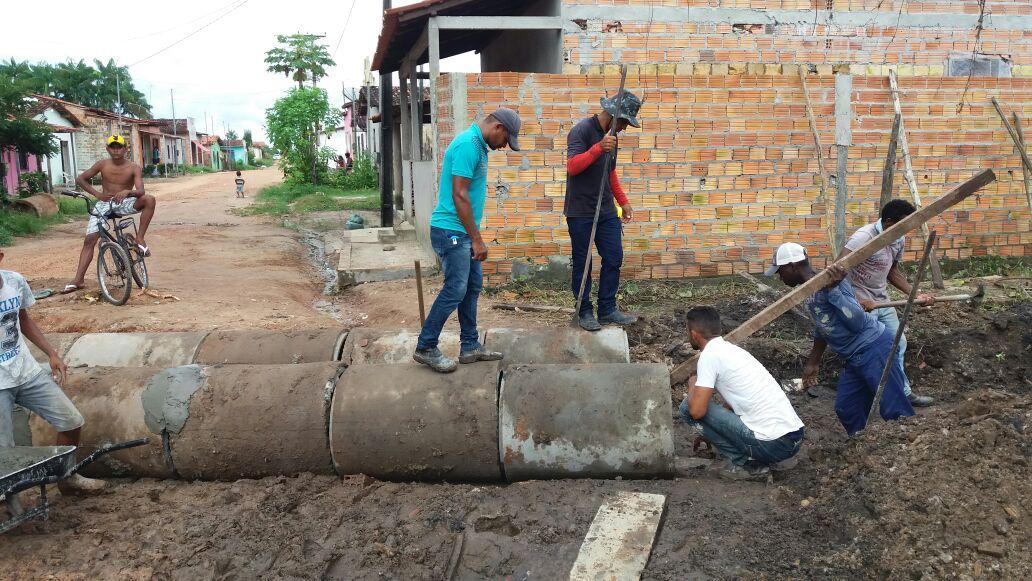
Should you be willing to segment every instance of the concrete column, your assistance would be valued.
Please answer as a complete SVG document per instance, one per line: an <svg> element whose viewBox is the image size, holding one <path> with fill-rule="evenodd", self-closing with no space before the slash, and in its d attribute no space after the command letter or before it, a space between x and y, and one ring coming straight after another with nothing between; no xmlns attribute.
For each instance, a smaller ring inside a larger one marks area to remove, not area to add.
<svg viewBox="0 0 1032 581"><path fill-rule="evenodd" d="M848 201L847 176L848 149L851 144L851 128L853 113L851 101L852 83L851 75L838 73L835 77L835 134L837 150L837 159L836 182L837 186L835 208L836 254L841 251L845 243L846 229L846 208Z"/></svg>

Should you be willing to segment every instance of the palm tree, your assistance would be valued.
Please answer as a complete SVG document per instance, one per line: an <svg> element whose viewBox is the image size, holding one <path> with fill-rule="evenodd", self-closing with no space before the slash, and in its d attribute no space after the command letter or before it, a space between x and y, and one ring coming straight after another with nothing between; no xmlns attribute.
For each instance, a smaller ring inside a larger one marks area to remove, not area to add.
<svg viewBox="0 0 1032 581"><path fill-rule="evenodd" d="M297 82L299 88L304 88L304 81L311 81L312 87L316 85L318 79L326 75L326 67L330 67L335 65L325 45L315 41L321 36L301 33L292 35L277 35L277 41L280 45L269 50L266 54L265 62L269 72L281 73Z"/></svg>

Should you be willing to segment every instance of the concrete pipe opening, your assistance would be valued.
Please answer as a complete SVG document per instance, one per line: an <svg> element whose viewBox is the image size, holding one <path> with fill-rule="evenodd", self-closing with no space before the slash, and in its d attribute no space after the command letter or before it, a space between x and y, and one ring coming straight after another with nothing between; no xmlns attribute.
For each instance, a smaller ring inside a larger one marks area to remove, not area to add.
<svg viewBox="0 0 1032 581"><path fill-rule="evenodd" d="M498 456L497 388L500 366L496 361L459 366L455 373L439 374L422 365L373 364L351 366L341 377L335 389L330 416L330 445L335 467L339 475L364 474L387 480L458 481L499 481L502 477Z"/></svg>
<svg viewBox="0 0 1032 581"><path fill-rule="evenodd" d="M202 332L166 332L164 333L94 333L82 335L69 349L65 359L68 366L148 367L165 368L191 364L194 360L200 345L208 333Z"/></svg>
<svg viewBox="0 0 1032 581"><path fill-rule="evenodd" d="M124 368L91 367L70 369L67 380L62 388L87 421L82 429L82 456L106 444L126 441L139 438L150 438L150 444L108 454L86 467L85 474L96 476L126 476L170 478L174 475L163 448L160 431L152 431L147 424L142 399L152 378L159 370L152 368ZM33 414L31 422L34 445L53 445L56 433L48 423Z"/></svg>
<svg viewBox="0 0 1032 581"><path fill-rule="evenodd" d="M302 473L334 474L327 438L327 419L332 388L337 377L339 365L336 361L285 365L230 365L203 367L194 365L167 370L163 381L165 406L177 405L175 412L186 415L180 430L169 430L172 461L178 475L185 479L230 480Z"/></svg>
<svg viewBox="0 0 1032 581"><path fill-rule="evenodd" d="M663 364L581 364L576 365L517 365L506 368L501 382L499 401L499 448L505 476L510 481L533 479L583 477L609 478L618 476L642 478L673 475L674 459L669 373Z"/></svg>
<svg viewBox="0 0 1032 581"><path fill-rule="evenodd" d="M210 332L201 344L193 362L202 365L229 364L248 364L265 365L339 361L348 332L338 327L298 331L252 330L218 330Z"/></svg>

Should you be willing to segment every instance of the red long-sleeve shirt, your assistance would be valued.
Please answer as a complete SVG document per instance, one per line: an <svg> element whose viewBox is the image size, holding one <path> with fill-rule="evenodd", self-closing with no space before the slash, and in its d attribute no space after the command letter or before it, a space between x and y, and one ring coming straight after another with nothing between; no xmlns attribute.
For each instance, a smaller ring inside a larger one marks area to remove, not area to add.
<svg viewBox="0 0 1032 581"><path fill-rule="evenodd" d="M575 176L581 173L594 163L603 153L600 142L593 145L593 146L583 153L570 157L567 165L568 175ZM610 184L616 201L618 205L623 206L628 204L628 199L620 184L615 168L610 171Z"/></svg>

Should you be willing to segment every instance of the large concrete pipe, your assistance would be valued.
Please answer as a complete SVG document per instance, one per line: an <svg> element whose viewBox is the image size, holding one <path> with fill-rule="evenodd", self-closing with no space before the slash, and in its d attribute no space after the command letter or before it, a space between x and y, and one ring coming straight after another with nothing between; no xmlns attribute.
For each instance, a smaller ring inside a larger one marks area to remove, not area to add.
<svg viewBox="0 0 1032 581"><path fill-rule="evenodd" d="M608 328L596 333L588 333L578 329L564 328L537 328L525 329L491 328L483 332L481 339L486 348L504 353L503 366L518 364L577 363L629 363L628 339L624 329ZM351 331L344 347L342 360L350 365L411 362L419 332L412 330L390 330L359 328ZM448 356L457 357L459 352L459 338L455 332L443 332L440 341L440 349Z"/></svg>
<svg viewBox="0 0 1032 581"><path fill-rule="evenodd" d="M82 432L82 448L86 454L105 444L147 437L151 440L150 444L120 451L103 456L86 468L86 473L91 475L140 476L166 478L175 476L162 445L161 431L153 432L147 425L144 407L141 402L152 378L159 371L152 368L123 368L92 367L70 369L63 389L86 419ZM55 436L54 428L34 414L31 424L34 445L53 445Z"/></svg>
<svg viewBox="0 0 1032 581"><path fill-rule="evenodd" d="M498 457L497 387L500 367L496 361L461 366L453 374L439 374L421 365L373 364L352 366L341 376L334 393L329 426L331 452L336 470L341 475L363 473L382 479L399 480L497 481L502 478Z"/></svg>
<svg viewBox="0 0 1032 581"><path fill-rule="evenodd" d="M630 363L628 337L623 329L616 327L608 327L592 334L578 328L562 327L560 328L530 328L526 329L492 328L486 332L485 347L504 354L503 365L569 363Z"/></svg>
<svg viewBox="0 0 1032 581"><path fill-rule="evenodd" d="M360 328L350 330L340 359L349 365L395 363L411 363L420 330L392 330ZM450 331L443 331L439 339L439 349L448 356L457 357L460 343L458 334Z"/></svg>
<svg viewBox="0 0 1032 581"><path fill-rule="evenodd" d="M333 474L333 466L327 442L327 418L332 390L338 374L338 362L318 362L292 365L233 365L202 367L194 365L166 370L154 378L150 386L157 389L148 404L148 413L165 419L149 427L167 431L175 471L185 479L230 480L302 473Z"/></svg>
<svg viewBox="0 0 1032 581"><path fill-rule="evenodd" d="M302 331L253 330L214 330L203 340L193 362L204 365L223 364L258 364L263 365L339 361L348 332L339 328L327 328Z"/></svg>
<svg viewBox="0 0 1032 581"><path fill-rule="evenodd" d="M544 478L589 477L653 477L673 474L674 458L669 372L663 364L583 364L578 365L520 365L508 367L502 377L499 399L499 449L505 477L511 481Z"/></svg>
<svg viewBox="0 0 1032 581"><path fill-rule="evenodd" d="M164 333L93 333L84 335L74 342L64 358L69 366L151 367L164 368L192 364L200 345L207 334L206 332L166 332Z"/></svg>
<svg viewBox="0 0 1032 581"><path fill-rule="evenodd" d="M76 340L83 335L79 333L47 333L45 336L47 340L57 351L62 358L66 357L69 350ZM31 355L38 361L42 363L47 363L48 359L41 350L40 350L32 343L26 340L26 344L28 344Z"/></svg>

